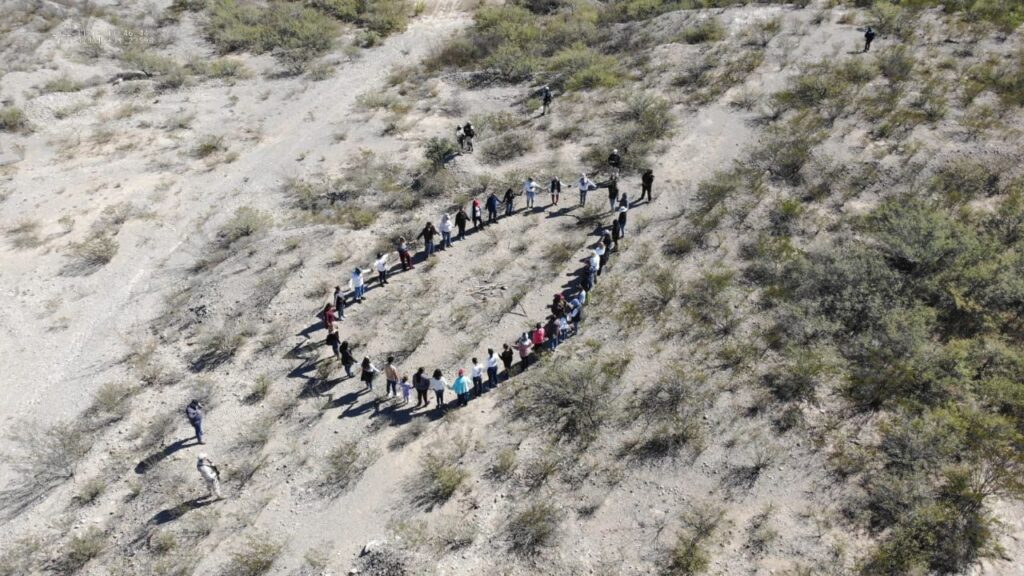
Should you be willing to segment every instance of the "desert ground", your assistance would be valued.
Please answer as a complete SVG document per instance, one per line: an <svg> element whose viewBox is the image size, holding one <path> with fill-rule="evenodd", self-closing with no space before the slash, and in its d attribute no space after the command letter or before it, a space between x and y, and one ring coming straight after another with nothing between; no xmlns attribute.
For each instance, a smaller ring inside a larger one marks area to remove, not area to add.
<svg viewBox="0 0 1024 576"><path fill-rule="evenodd" d="M3 5L0 134L0 455L0 574L604 574L982 574L1023 575L1024 357L1020 357L1022 150L1024 55L1020 28L925 2L912 9L870 2L748 2L484 4L445 0L399 6L398 25L360 14L329 19L330 42L309 55L306 44L264 49L248 36L226 40L217 13L259 3L14 0ZM391 355L402 374L440 369L448 380L545 320L554 293L575 294L599 235L615 218L603 188L577 206L580 173L603 183L611 171L604 158L617 146L626 158L618 188L631 200L626 231L588 298L580 332L464 407L414 409L385 393L383 374L369 391L332 357L318 313L352 272L389 253L393 276L345 308L339 336L381 369ZM518 195L514 211L426 259L416 237L425 223L521 184L530 175L544 187L533 210ZM201 452L217 463L225 498L209 499L195 462ZM191 398L204 402L206 445L197 445L183 410ZM466 45L502 46L509 40L563 47L476 56ZM343 3L280 1L297 23ZM458 151L454 128L470 120L477 128L474 152ZM402 272L394 249L400 235L412 241L416 269ZM640 169L655 172L653 200L640 201ZM537 90L547 83L555 89L550 113L541 115ZM564 186L555 206L546 185L556 175ZM867 25L880 31L868 53L862 50Z"/></svg>

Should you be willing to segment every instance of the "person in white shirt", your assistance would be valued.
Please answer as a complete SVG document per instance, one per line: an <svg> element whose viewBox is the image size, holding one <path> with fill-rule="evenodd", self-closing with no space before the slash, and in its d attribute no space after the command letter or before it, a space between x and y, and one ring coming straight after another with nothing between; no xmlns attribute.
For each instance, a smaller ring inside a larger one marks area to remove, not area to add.
<svg viewBox="0 0 1024 576"><path fill-rule="evenodd" d="M588 264L589 284L592 286L596 285L596 278L600 271L600 254L597 249L594 249L593 254L590 258Z"/></svg>
<svg viewBox="0 0 1024 576"><path fill-rule="evenodd" d="M478 397L483 393L483 377L484 367L479 363L478 359L474 357L472 360L471 376L474 387L474 394Z"/></svg>
<svg viewBox="0 0 1024 576"><path fill-rule="evenodd" d="M441 249L451 248L452 244L451 241L453 226L452 220L449 214L445 213L442 216L439 227L439 230L442 237L442 242Z"/></svg>
<svg viewBox="0 0 1024 576"><path fill-rule="evenodd" d="M388 284L388 279L387 281L389 267L388 262L388 255L383 253L377 253L377 258L372 266L377 271L379 283L382 286Z"/></svg>
<svg viewBox="0 0 1024 576"><path fill-rule="evenodd" d="M363 270L359 267L355 267L350 277L349 286L354 291L353 301L360 302L364 300L363 296L365 288L364 272L369 272L369 270Z"/></svg>
<svg viewBox="0 0 1024 576"><path fill-rule="evenodd" d="M499 358L493 349L489 348L486 363L488 378L488 385L493 388L498 385L499 365Z"/></svg>
<svg viewBox="0 0 1024 576"><path fill-rule="evenodd" d="M578 181L579 195L579 205L582 206L586 204L587 194L590 190L596 189L596 184L588 178L584 172Z"/></svg>
<svg viewBox="0 0 1024 576"><path fill-rule="evenodd" d="M526 208L533 208L535 205L535 198L536 194L540 189L539 185L534 180L532 177L528 177L523 186L523 189L526 196Z"/></svg>
<svg viewBox="0 0 1024 576"><path fill-rule="evenodd" d="M199 454L196 466L198 471L205 482L208 489L210 498L221 499L222 497L219 480L219 471L205 453Z"/></svg>
<svg viewBox="0 0 1024 576"><path fill-rule="evenodd" d="M435 369L432 377L430 380L430 388L434 391L437 403L436 409L444 409L444 391L448 386L448 381L444 378L440 369Z"/></svg>

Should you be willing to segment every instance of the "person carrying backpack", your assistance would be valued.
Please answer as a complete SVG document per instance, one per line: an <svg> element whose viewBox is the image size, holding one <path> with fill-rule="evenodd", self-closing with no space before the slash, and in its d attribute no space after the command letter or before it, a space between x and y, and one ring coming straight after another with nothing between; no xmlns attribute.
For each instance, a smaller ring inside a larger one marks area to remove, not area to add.
<svg viewBox="0 0 1024 576"><path fill-rule="evenodd" d="M434 239L438 232L432 223L428 222L420 233L416 238L422 238L424 241L424 259L430 258L434 251Z"/></svg>
<svg viewBox="0 0 1024 576"><path fill-rule="evenodd" d="M197 399L192 399L185 409L185 414L189 422L192 426L194 430L196 439L199 444L205 444L202 424L204 407Z"/></svg>
<svg viewBox="0 0 1024 576"><path fill-rule="evenodd" d="M640 201L642 201L646 198L648 202L653 200L652 188L654 179L654 175L652 169L646 169L642 172L641 179L641 184L642 184Z"/></svg>
<svg viewBox="0 0 1024 576"><path fill-rule="evenodd" d="M466 149L471 153L473 152L473 140L476 134L471 122L467 122L465 126L463 127L463 131L465 138Z"/></svg>
<svg viewBox="0 0 1024 576"><path fill-rule="evenodd" d="M871 44L875 38L876 34L872 27L868 26L864 34L865 42L865 46L863 52L866 53L869 51Z"/></svg>
<svg viewBox="0 0 1024 576"><path fill-rule="evenodd" d="M461 241L465 239L465 233L469 218L464 208L460 207L454 218L455 224L458 231L457 240Z"/></svg>

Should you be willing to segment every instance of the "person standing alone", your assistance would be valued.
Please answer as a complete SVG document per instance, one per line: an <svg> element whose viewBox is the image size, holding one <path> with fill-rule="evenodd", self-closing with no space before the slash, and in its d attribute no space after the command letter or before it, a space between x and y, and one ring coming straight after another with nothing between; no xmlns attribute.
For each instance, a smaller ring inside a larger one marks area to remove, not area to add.
<svg viewBox="0 0 1024 576"><path fill-rule="evenodd" d="M869 25L865 31L864 37L865 39L865 44L863 52L865 53L869 51L871 44L875 38L876 34L872 27Z"/></svg>
<svg viewBox="0 0 1024 576"><path fill-rule="evenodd" d="M204 452L198 456L196 468L206 484L210 498L214 498L218 500L222 498L219 479L220 474L218 469Z"/></svg>
<svg viewBox="0 0 1024 576"><path fill-rule="evenodd" d="M654 179L654 175L652 169L645 169L642 174L641 181L642 186L641 191L640 201L642 201L646 198L648 202L653 201L652 188Z"/></svg>
<svg viewBox="0 0 1024 576"><path fill-rule="evenodd" d="M196 441L200 444L205 444L202 424L204 407L198 400L194 399L186 406L185 412L187 419L194 429Z"/></svg>

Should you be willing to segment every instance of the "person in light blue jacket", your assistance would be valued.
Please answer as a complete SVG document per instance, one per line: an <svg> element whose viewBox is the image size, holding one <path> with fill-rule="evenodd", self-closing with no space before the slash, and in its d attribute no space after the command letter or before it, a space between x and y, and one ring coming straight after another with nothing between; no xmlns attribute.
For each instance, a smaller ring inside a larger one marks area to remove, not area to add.
<svg viewBox="0 0 1024 576"><path fill-rule="evenodd" d="M468 405L470 386L470 379L466 377L464 369L460 368L457 373L457 377L454 381L451 386L452 391L455 393L461 406L465 406Z"/></svg>

